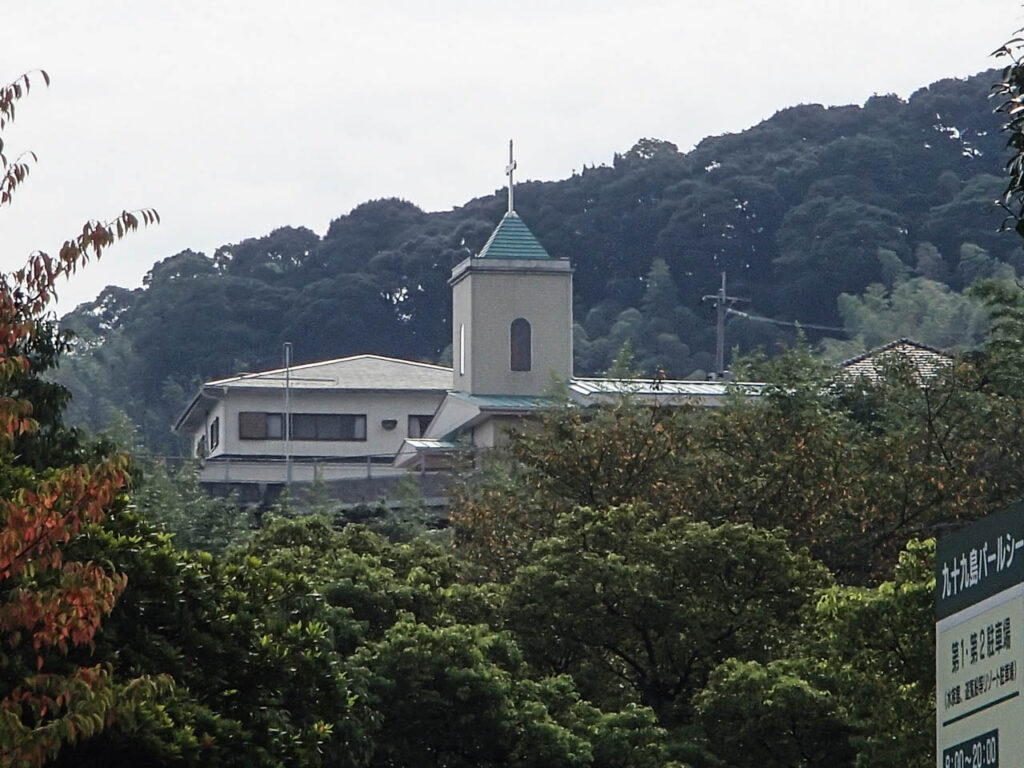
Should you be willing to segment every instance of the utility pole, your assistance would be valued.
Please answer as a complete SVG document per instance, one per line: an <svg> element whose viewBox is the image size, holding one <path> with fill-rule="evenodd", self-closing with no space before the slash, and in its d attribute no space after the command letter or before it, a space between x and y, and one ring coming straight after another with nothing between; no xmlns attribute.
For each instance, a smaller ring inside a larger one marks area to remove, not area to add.
<svg viewBox="0 0 1024 768"><path fill-rule="evenodd" d="M291 436L290 368L292 361L292 342L284 342L283 351L285 374L285 379L284 434L286 473L286 488L290 491L292 479Z"/></svg>
<svg viewBox="0 0 1024 768"><path fill-rule="evenodd" d="M716 378L724 378L725 372L725 319L734 304L741 301L748 301L750 299L728 296L726 286L726 274L724 270L721 274L721 286L716 294L702 296L702 301L710 301L714 303L716 310L716 370L715 374Z"/></svg>

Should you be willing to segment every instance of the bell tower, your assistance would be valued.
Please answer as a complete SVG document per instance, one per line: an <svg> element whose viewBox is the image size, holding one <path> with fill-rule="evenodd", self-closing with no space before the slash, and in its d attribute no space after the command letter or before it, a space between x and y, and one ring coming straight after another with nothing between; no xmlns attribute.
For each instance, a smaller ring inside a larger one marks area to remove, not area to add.
<svg viewBox="0 0 1024 768"><path fill-rule="evenodd" d="M476 395L517 395L540 396L550 389L552 374L567 381L572 375L572 269L567 259L555 259L550 256L514 210L513 172L516 168L510 140L508 174L508 210L478 255L469 257L454 268L449 281L453 294L453 389Z"/></svg>

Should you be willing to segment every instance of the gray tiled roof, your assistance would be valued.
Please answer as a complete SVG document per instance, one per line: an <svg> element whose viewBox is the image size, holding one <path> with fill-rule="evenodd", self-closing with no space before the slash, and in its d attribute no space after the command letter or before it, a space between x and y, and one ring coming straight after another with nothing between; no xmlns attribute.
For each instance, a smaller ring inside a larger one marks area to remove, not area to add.
<svg viewBox="0 0 1024 768"><path fill-rule="evenodd" d="M843 378L862 378L870 380L877 380L881 377L884 361L895 357L908 360L919 378L925 379L933 377L941 370L948 367L952 361L952 356L938 349L907 338L901 338L839 364Z"/></svg>
<svg viewBox="0 0 1024 768"><path fill-rule="evenodd" d="M452 368L368 354L364 354L290 367L288 378L291 388L298 390L308 389L355 390L448 390L452 384ZM205 383L207 387L231 388L281 389L285 387L286 373L284 368L254 373L244 374Z"/></svg>

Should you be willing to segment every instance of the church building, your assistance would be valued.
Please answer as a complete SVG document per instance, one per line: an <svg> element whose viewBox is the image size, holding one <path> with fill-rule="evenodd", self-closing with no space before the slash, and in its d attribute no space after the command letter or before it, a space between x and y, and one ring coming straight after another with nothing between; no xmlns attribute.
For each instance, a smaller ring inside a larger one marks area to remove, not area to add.
<svg viewBox="0 0 1024 768"><path fill-rule="evenodd" d="M240 490L244 500L255 488L264 499L266 488L321 479L349 486L348 500L372 500L388 494L386 489L408 473L445 475L455 451L494 448L508 428L515 428L538 409L551 405L550 394L557 381L564 383L573 401L581 407L610 402L626 393L650 404L719 406L727 392L723 382L640 379L578 378L573 375L572 267L567 259L552 258L514 209L513 162L510 143L508 210L480 252L455 265L449 280L453 302L452 368L368 354L230 377L205 383L176 422L174 430L189 440L193 454L202 461L201 482Z"/></svg>

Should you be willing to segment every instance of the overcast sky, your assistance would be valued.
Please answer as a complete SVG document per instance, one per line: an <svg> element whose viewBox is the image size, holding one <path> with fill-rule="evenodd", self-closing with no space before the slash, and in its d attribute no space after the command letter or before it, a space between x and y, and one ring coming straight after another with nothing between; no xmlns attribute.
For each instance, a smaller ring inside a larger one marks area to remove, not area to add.
<svg viewBox="0 0 1024 768"><path fill-rule="evenodd" d="M561 179L586 165L608 163L642 136L670 140L686 151L706 136L740 131L795 103L861 104L874 93L903 95L944 77L965 77L998 64L989 54L1024 24L1020 0L576 0L375 2L227 0L0 0L0 81L40 66L52 75L52 87L34 89L3 136L9 157L31 148L40 158L12 206L0 210L0 269L16 268L33 249L54 250L88 218L109 218L124 208L156 207L164 223L128 239L61 289L61 312L94 297L105 284L137 286L154 261L188 248L205 252L285 225L306 226L323 235L330 221L368 199L397 196L430 210L448 209L503 186L508 138L514 138L521 179Z"/></svg>

